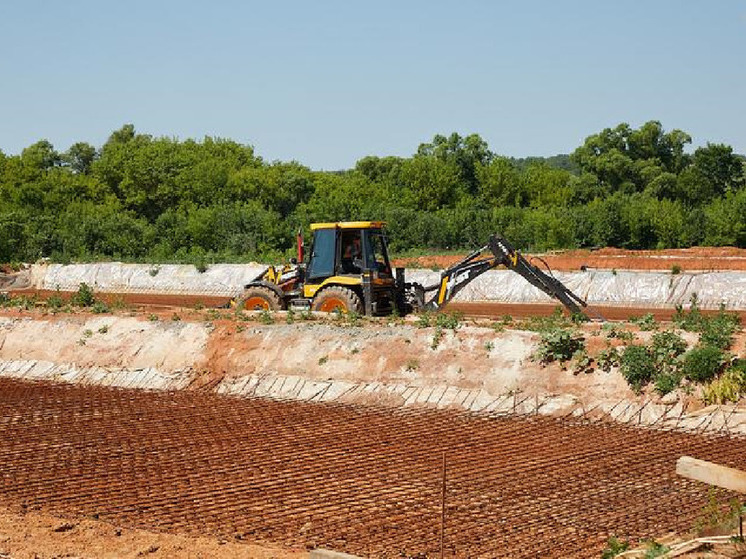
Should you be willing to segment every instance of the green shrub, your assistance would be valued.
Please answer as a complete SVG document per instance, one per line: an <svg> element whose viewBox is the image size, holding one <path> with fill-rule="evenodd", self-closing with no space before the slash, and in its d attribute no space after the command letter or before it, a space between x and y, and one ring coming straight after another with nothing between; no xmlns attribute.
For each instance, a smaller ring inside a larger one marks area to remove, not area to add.
<svg viewBox="0 0 746 559"><path fill-rule="evenodd" d="M626 348L622 354L620 360L620 370L623 376L634 390L639 391L652 380L656 373L655 359L647 347L639 345L631 345Z"/></svg>
<svg viewBox="0 0 746 559"><path fill-rule="evenodd" d="M679 375L671 373L663 373L657 375L654 383L655 389L659 394L664 395L678 388L681 380Z"/></svg>
<svg viewBox="0 0 746 559"><path fill-rule="evenodd" d="M644 559L654 559L665 555L672 550L667 546L659 543L655 541L650 541L647 545L645 551Z"/></svg>
<svg viewBox="0 0 746 559"><path fill-rule="evenodd" d="M56 294L51 296L47 300L47 307L53 310L57 310L61 309L64 305L64 301L60 295Z"/></svg>
<svg viewBox="0 0 746 559"><path fill-rule="evenodd" d="M641 317L635 318L630 319L630 322L637 325L641 331L653 331L659 329L659 324L655 319L653 313L647 313Z"/></svg>
<svg viewBox="0 0 746 559"><path fill-rule="evenodd" d="M657 371L660 374L671 375L677 373L680 366L680 361L679 357L686 351L687 345L681 336L672 331L664 331L654 334L651 340L650 350L655 360Z"/></svg>
<svg viewBox="0 0 746 559"><path fill-rule="evenodd" d="M275 320L274 318L274 314L270 311L266 309L262 309L259 314L259 320L262 324L269 325L274 324Z"/></svg>
<svg viewBox="0 0 746 559"><path fill-rule="evenodd" d="M612 347L600 351L596 359L599 368L606 372L610 372L613 366L619 366L620 362L620 355L617 349Z"/></svg>
<svg viewBox="0 0 746 559"><path fill-rule="evenodd" d="M528 319L521 323L520 328L526 330L538 332L545 332L563 328L570 328L573 324L571 319L568 319L559 307L557 307L550 316L545 316L529 317Z"/></svg>
<svg viewBox="0 0 746 559"><path fill-rule="evenodd" d="M724 350L729 348L733 342L733 336L740 328L740 317L735 313L726 312L722 304L718 314L709 317L702 314L699 308L697 295L693 294L691 298L691 307L689 311L684 311L679 305L673 319L674 323L681 328L687 331L700 333L700 346L712 346Z"/></svg>
<svg viewBox="0 0 746 559"><path fill-rule="evenodd" d="M431 349L434 350L438 347L444 335L443 328L437 325L433 333L433 337L431 341Z"/></svg>
<svg viewBox="0 0 746 559"><path fill-rule="evenodd" d="M463 313L457 312L451 313L439 313L436 315L436 319L435 323L437 327L455 330L459 328L461 324L463 317Z"/></svg>
<svg viewBox="0 0 746 559"><path fill-rule="evenodd" d="M417 324L416 322L418 328L427 328L431 326L433 321L432 318L432 313L428 311L424 311L418 314L417 320Z"/></svg>
<svg viewBox="0 0 746 559"><path fill-rule="evenodd" d="M101 314L110 312L110 308L105 302L96 300L93 304L92 308L92 312L96 314Z"/></svg>
<svg viewBox="0 0 746 559"><path fill-rule="evenodd" d="M685 354L682 361L681 371L683 376L688 379L695 382L707 382L713 379L722 369L725 362L725 352L719 348L712 346L697 346Z"/></svg>
<svg viewBox="0 0 746 559"><path fill-rule="evenodd" d="M690 298L690 307L689 311L685 311L681 305L676 305L676 312L673 318L673 322L680 328L687 331L695 332L701 330L702 324L704 318L700 311L698 303L698 297L696 293L693 293Z"/></svg>
<svg viewBox="0 0 746 559"><path fill-rule="evenodd" d="M85 283L80 283L78 290L73 296L72 294L71 301L74 305L82 307L89 307L93 305L95 301L93 290Z"/></svg>
<svg viewBox="0 0 746 559"><path fill-rule="evenodd" d="M664 358L669 358L678 356L685 352L687 348L687 345L684 339L673 331L667 330L653 334L651 341L653 350L656 355L660 355Z"/></svg>
<svg viewBox="0 0 746 559"><path fill-rule="evenodd" d="M572 358L578 351L585 351L585 340L582 335L568 329L556 329L542 332L539 347L534 354L534 359L542 363L549 363L555 361L564 362Z"/></svg>
<svg viewBox="0 0 746 559"><path fill-rule="evenodd" d="M613 536L608 539L607 546L602 552L601 559L612 559L618 555L628 550L630 546L628 541L619 540L616 536Z"/></svg>
<svg viewBox="0 0 746 559"><path fill-rule="evenodd" d="M617 325L606 324L602 327L606 332L606 339L619 339L626 342L632 342L635 338L635 334L632 332L624 329Z"/></svg>
<svg viewBox="0 0 746 559"><path fill-rule="evenodd" d="M590 318L585 314L581 312L575 312L571 314L570 319L572 323L577 325L583 323L590 322Z"/></svg>
<svg viewBox="0 0 746 559"><path fill-rule="evenodd" d="M572 359L573 365L572 370L574 374L578 374L582 372L589 373L593 371L592 364L593 364L593 360L588 354L584 347L583 349L580 349L573 354Z"/></svg>
<svg viewBox="0 0 746 559"><path fill-rule="evenodd" d="M710 345L725 350L729 348L733 342L733 337L736 331L740 329L740 319L736 313L726 313L722 308L719 313L714 317L704 320L701 325L700 345Z"/></svg>

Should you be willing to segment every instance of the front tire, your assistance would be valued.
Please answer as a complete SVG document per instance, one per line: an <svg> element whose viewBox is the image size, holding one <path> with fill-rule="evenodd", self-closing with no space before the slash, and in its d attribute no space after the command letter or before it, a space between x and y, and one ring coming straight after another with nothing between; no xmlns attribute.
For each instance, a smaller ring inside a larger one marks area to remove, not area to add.
<svg viewBox="0 0 746 559"><path fill-rule="evenodd" d="M269 311L276 311L282 309L282 302L279 296L272 290L266 287L254 286L246 289L243 294L239 303L239 306L248 311L264 310Z"/></svg>
<svg viewBox="0 0 746 559"><path fill-rule="evenodd" d="M327 288L322 291L313 299L312 310L323 312L339 312L363 314L363 305L360 297L353 290L343 287L335 286Z"/></svg>

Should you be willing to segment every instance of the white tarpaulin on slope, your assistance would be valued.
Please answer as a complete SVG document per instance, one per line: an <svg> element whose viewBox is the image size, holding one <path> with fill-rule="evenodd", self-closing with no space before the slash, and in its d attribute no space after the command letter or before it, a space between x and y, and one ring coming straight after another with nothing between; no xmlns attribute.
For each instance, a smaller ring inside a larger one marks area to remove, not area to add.
<svg viewBox="0 0 746 559"><path fill-rule="evenodd" d="M718 308L722 303L729 309L746 309L746 272L717 272L672 274L663 272L611 271L594 270L583 272L556 272L554 276L577 295L591 304L655 307L673 307L678 304L686 306L690 303L692 295L696 293L700 306L706 308ZM507 270L494 270L484 274L460 291L454 300L461 301L489 301L509 303L538 303L552 301L549 297L514 272ZM439 283L440 273L426 270L407 270L407 281L415 281L427 286Z"/></svg>
<svg viewBox="0 0 746 559"><path fill-rule="evenodd" d="M231 296L239 293L244 285L252 280L267 267L261 265L219 264L211 265L203 273L190 265L159 265L126 264L113 262L109 263L63 265L49 265L40 287L44 289L68 291L76 291L81 283L85 283L96 291L124 293L156 293L179 294L222 295Z"/></svg>
<svg viewBox="0 0 746 559"><path fill-rule="evenodd" d="M39 288L52 290L75 291L82 282L100 292L188 294L233 296L241 292L242 287L262 272L264 266L256 264L214 264L201 273L192 265L154 265L111 263L48 265L42 274L40 269L34 274ZM746 309L746 272L716 272L671 274L663 272L611 271L592 270L584 272L558 272L554 275L575 293L589 303L628 306L672 307L678 304L687 305L695 292L703 308L716 308L723 304L729 309ZM489 301L509 303L539 303L551 301L548 296L514 272L507 270L493 270L482 275L462 290L454 300L461 301ZM406 280L429 285L439 283L440 273L427 270L407 270Z"/></svg>

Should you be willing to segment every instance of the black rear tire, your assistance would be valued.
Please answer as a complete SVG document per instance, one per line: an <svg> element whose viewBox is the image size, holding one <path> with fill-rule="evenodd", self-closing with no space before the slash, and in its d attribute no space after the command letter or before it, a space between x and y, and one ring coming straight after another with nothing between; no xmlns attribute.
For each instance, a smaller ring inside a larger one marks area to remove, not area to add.
<svg viewBox="0 0 746 559"><path fill-rule="evenodd" d="M312 305L312 310L323 312L333 312L337 311L341 312L363 314L363 304L361 298L351 289L339 286L332 286L323 290L315 296Z"/></svg>
<svg viewBox="0 0 746 559"><path fill-rule="evenodd" d="M238 305L248 311L262 310L271 311L281 310L282 306L282 301L278 295L270 288L258 286L253 286L246 289L242 295Z"/></svg>

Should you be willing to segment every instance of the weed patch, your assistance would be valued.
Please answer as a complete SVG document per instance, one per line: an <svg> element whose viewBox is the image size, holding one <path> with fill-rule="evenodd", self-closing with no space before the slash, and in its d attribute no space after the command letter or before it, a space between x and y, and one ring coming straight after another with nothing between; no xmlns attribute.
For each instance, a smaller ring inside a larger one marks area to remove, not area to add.
<svg viewBox="0 0 746 559"><path fill-rule="evenodd" d="M572 330L563 328L558 328L542 332L538 348L533 356L534 360L544 364L556 361L563 363L573 358L577 352L585 351L585 340L583 336Z"/></svg>
<svg viewBox="0 0 746 559"><path fill-rule="evenodd" d="M273 313L265 309L259 312L259 319L260 323L267 325L274 324L275 321Z"/></svg>
<svg viewBox="0 0 746 559"><path fill-rule="evenodd" d="M72 295L71 300L71 304L81 307L88 307L92 306L95 302L95 298L93 290L85 283L80 283L79 286L78 291Z"/></svg>
<svg viewBox="0 0 746 559"><path fill-rule="evenodd" d="M565 316L560 308L556 308L550 316L531 317L521 323L519 328L526 330L538 332L547 332L562 329L571 328L573 324L572 320Z"/></svg>
<svg viewBox="0 0 746 559"><path fill-rule="evenodd" d="M463 319L463 314L458 312L454 312L452 313L438 313L436 316L435 325L440 328L447 329L455 330L459 328Z"/></svg>
<svg viewBox="0 0 746 559"><path fill-rule="evenodd" d="M613 536L608 539L607 546L602 552L601 559L612 559L618 555L628 550L631 544L628 541L620 540L615 536Z"/></svg>
<svg viewBox="0 0 746 559"><path fill-rule="evenodd" d="M631 318L629 322L638 326L641 331L656 331L659 327L659 323L655 319L653 313L648 313L638 318Z"/></svg>
<svg viewBox="0 0 746 559"><path fill-rule="evenodd" d="M596 361L600 369L606 372L610 372L614 366L620 366L620 353L616 348L610 347L600 351L596 358Z"/></svg>
<svg viewBox="0 0 746 559"><path fill-rule="evenodd" d="M740 358L730 365L723 374L711 381L703 390L703 399L708 404L724 404L727 402L736 402L746 394L746 360Z"/></svg>

